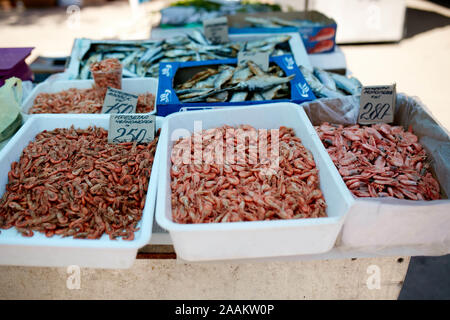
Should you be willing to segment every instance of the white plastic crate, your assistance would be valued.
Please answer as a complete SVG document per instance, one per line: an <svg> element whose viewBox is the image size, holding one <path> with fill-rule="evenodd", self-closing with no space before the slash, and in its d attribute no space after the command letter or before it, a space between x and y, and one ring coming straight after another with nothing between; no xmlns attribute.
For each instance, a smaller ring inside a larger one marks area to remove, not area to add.
<svg viewBox="0 0 450 320"><path fill-rule="evenodd" d="M94 83L94 80L58 80L54 81L46 81L37 85L23 102L21 109L22 114L25 120L36 114L28 114L29 109L32 107L35 99L39 93L55 93L72 88L83 89L87 89L92 87ZM156 97L157 92L158 80L154 78L126 78L122 80L122 90L132 94L138 94L151 93ZM156 114L156 102L155 105L155 109L149 114Z"/></svg>
<svg viewBox="0 0 450 320"><path fill-rule="evenodd" d="M135 240L127 241L120 238L116 240L110 240L108 235L104 234L100 239L75 239L71 237L64 238L56 235L50 238L39 232L34 232L34 237L24 237L14 228L6 230L0 229L0 265L45 266L58 267L72 265L77 265L81 267L104 268L130 268L136 258L137 250L150 242L155 206L159 156L155 155L144 208L142 218L138 225L139 229L135 234ZM76 128L86 128L90 126L109 128L109 115L92 115L66 114L64 115L37 115L30 118L0 152L0 194L3 195L11 166L11 162L18 161L23 150L35 137L38 133L44 130L52 130L56 128L69 128L72 124ZM161 128L162 118L157 117L156 127Z"/></svg>
<svg viewBox="0 0 450 320"><path fill-rule="evenodd" d="M160 159L156 217L157 223L169 232L177 254L181 259L190 261L237 259L288 256L326 252L333 247L347 212L354 200L339 175L302 108L293 103L274 103L256 106L176 113L166 117L161 133L158 151ZM312 152L319 171L320 186L327 204L327 217L319 218L267 221L199 224L180 224L172 222L170 176L171 161L170 156L173 144L170 138L175 129L186 129L192 133L195 121L202 120L202 130L227 125L235 126L247 123L255 128L278 129L281 125L293 128L305 147Z"/></svg>

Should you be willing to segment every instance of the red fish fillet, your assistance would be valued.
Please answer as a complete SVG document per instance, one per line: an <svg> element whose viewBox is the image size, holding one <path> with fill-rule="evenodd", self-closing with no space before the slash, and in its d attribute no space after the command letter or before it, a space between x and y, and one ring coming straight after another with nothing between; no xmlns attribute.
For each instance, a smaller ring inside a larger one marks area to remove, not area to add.
<svg viewBox="0 0 450 320"><path fill-rule="evenodd" d="M335 29L333 28L323 28L314 36L309 37L309 41L320 41L332 38L335 34Z"/></svg>

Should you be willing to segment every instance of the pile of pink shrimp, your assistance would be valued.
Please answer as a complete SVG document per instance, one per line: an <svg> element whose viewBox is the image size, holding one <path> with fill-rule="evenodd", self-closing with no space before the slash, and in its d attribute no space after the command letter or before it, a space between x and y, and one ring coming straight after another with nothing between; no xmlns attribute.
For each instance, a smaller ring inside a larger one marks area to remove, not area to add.
<svg viewBox="0 0 450 320"><path fill-rule="evenodd" d="M278 138L274 138L268 133L264 141L260 139L257 153L252 153L249 142L243 145L239 143L239 132L261 137L262 131L245 124L236 128L227 126L206 130L189 137L180 139L174 144L171 157L171 198L173 221L184 224L289 219L326 217L326 204L319 186L318 170L311 152L304 147L292 129L280 126ZM217 161L218 158L208 156L210 150L224 151L223 162ZM267 159L274 149L278 151L276 158L280 161L275 165ZM196 152L199 145L202 149L204 161L198 162ZM240 154L243 161L230 161L229 154ZM261 150L268 150L263 155ZM222 136L225 139L215 139Z"/></svg>

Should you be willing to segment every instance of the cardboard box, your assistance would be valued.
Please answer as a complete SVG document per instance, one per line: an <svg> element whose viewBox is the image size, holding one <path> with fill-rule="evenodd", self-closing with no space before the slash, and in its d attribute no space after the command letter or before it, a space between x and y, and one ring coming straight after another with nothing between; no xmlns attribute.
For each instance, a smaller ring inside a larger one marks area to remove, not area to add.
<svg viewBox="0 0 450 320"><path fill-rule="evenodd" d="M195 74L207 68L216 68L224 64L236 66L237 59L214 60L189 62L171 62L161 63L160 68L158 88L158 93L156 99L157 114L160 116L165 116L178 111L182 108L199 106L203 107L218 106L237 106L277 102L291 102L298 103L315 100L316 98L297 66L292 55L270 57L269 62L277 65L284 71L285 76L296 75L294 79L290 81L290 85L291 95L290 99L286 99L259 101L227 102L221 102L209 103L205 102L199 103L182 103L178 98L174 89L177 84L185 82Z"/></svg>
<svg viewBox="0 0 450 320"><path fill-rule="evenodd" d="M301 12L274 12L270 13L270 17L275 17L290 21L297 20L306 20L324 23L320 26L291 27L283 28L263 28L253 27L249 22L245 21L245 17L269 18L268 13L240 14L228 16L228 21L230 28L230 32L238 32L235 30L240 30L240 32L271 32L271 31L283 29L287 32L298 32L302 38L303 42L308 54L330 52L334 51L337 26L335 21L319 12L315 11Z"/></svg>

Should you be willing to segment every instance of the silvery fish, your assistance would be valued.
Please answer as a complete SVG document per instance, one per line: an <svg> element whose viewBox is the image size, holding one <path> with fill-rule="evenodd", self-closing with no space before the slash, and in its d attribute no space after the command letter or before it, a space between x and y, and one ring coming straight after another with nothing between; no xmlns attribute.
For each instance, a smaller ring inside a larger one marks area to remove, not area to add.
<svg viewBox="0 0 450 320"><path fill-rule="evenodd" d="M121 63L124 68L128 68L130 65L135 63L134 61L136 60L141 52L141 50L137 50L128 55L123 61L122 59Z"/></svg>
<svg viewBox="0 0 450 320"><path fill-rule="evenodd" d="M250 70L254 75L258 76L262 76L266 75L266 71L265 73L257 64L250 60L249 62L248 60L248 66Z"/></svg>
<svg viewBox="0 0 450 320"><path fill-rule="evenodd" d="M101 60L97 57L113 57L117 58L127 71L122 74L126 77L144 76L147 77L158 77L159 73L159 62L180 61L198 61L218 59L236 58L239 51L267 51L271 56L291 53L289 47L284 44L291 38L283 35L268 37L262 40L255 40L243 42L236 42L217 45L211 44L199 30L195 29L184 35L180 35L164 40L110 41L99 41L85 40L90 42L87 51L83 56L80 62L80 67L78 78L86 79L91 77L89 70L92 61Z"/></svg>
<svg viewBox="0 0 450 320"><path fill-rule="evenodd" d="M132 72L127 69L123 68L122 70L122 74L124 77L128 77L132 78L137 77L139 76L137 74Z"/></svg>
<svg viewBox="0 0 450 320"><path fill-rule="evenodd" d="M295 78L295 74L284 78L284 74L279 74L282 70L278 67L272 67L265 73L260 67L251 61L246 62L248 63L234 67L227 65L220 65L217 70L209 68L196 73L188 80L175 86L176 93L180 101L184 103L203 102L239 102L248 100L257 101L288 98L290 96L288 83Z"/></svg>
<svg viewBox="0 0 450 320"><path fill-rule="evenodd" d="M262 101L266 100L263 96L263 95L258 92L255 92L252 97L251 100L252 101Z"/></svg>
<svg viewBox="0 0 450 320"><path fill-rule="evenodd" d="M361 82L356 78L354 77L350 77L349 80L353 82L359 89L361 91L363 86Z"/></svg>
<svg viewBox="0 0 450 320"><path fill-rule="evenodd" d="M167 39L164 42L169 45L175 46L175 45L179 46L186 45L190 43L190 41L187 37L183 36L175 36L175 37Z"/></svg>
<svg viewBox="0 0 450 320"><path fill-rule="evenodd" d="M182 86L183 87L191 87L196 84L205 79L211 78L210 77L213 75L218 73L219 71L215 69L209 68L205 70L195 74L189 81L184 83Z"/></svg>
<svg viewBox="0 0 450 320"><path fill-rule="evenodd" d="M232 76L231 81L232 84L236 84L242 81L244 81L248 79L252 74L249 67L247 66L239 66Z"/></svg>
<svg viewBox="0 0 450 320"><path fill-rule="evenodd" d="M244 19L253 25L253 26L262 27L279 28L288 26L293 27L312 27L325 25L320 22L315 22L308 20L285 20L280 18L274 17L268 18L266 19L262 18L248 17Z"/></svg>
<svg viewBox="0 0 450 320"><path fill-rule="evenodd" d="M194 86L194 88L213 88L214 86L214 84L219 75L218 73L215 74L201 81L197 82Z"/></svg>
<svg viewBox="0 0 450 320"><path fill-rule="evenodd" d="M207 97L215 93L213 89L200 89L194 90L190 89L190 92L185 92L185 93L180 95L179 98L181 100L189 99L197 97Z"/></svg>
<svg viewBox="0 0 450 320"><path fill-rule="evenodd" d="M115 58L116 59L121 60L125 58L126 56L126 54L121 52L114 52L112 53L108 53L104 54L103 59Z"/></svg>
<svg viewBox="0 0 450 320"><path fill-rule="evenodd" d="M276 17L271 17L270 19L272 22L281 26L289 26L294 27L298 27L301 25L298 22L286 20Z"/></svg>
<svg viewBox="0 0 450 320"><path fill-rule="evenodd" d="M343 90L343 91L347 92L352 95L359 95L361 91L361 87L355 84L353 81L342 75L337 74L333 73L330 73L330 74L332 78L335 82L336 83L336 87Z"/></svg>
<svg viewBox="0 0 450 320"><path fill-rule="evenodd" d="M211 96L207 98L207 102L225 102L228 98L228 92L226 91L224 91L212 96Z"/></svg>
<svg viewBox="0 0 450 320"><path fill-rule="evenodd" d="M209 42L204 35L204 34L195 29L191 32L193 33L188 33L188 37L194 41L200 44L204 45L208 45L210 44Z"/></svg>
<svg viewBox="0 0 450 320"><path fill-rule="evenodd" d="M256 48L260 48L266 46L270 44L276 44L283 43L290 40L291 36L272 36L274 37L269 37L263 40L248 41L247 43L246 50L248 51Z"/></svg>
<svg viewBox="0 0 450 320"><path fill-rule="evenodd" d="M266 75L268 76L256 76L238 84L238 85L233 88L233 90L241 91L245 89L251 91L264 91L269 89L280 84L289 82L294 79L295 75L291 75L287 77L281 77Z"/></svg>
<svg viewBox="0 0 450 320"><path fill-rule="evenodd" d="M82 68L80 74L80 79L88 79L90 74L90 65L95 62L98 62L102 60L102 55L103 54L99 53L91 56L90 57L86 62Z"/></svg>
<svg viewBox="0 0 450 320"><path fill-rule="evenodd" d="M162 52L162 48L160 47L156 48L151 48L149 49L139 58L138 63L143 65L150 64L152 58Z"/></svg>
<svg viewBox="0 0 450 320"><path fill-rule="evenodd" d="M168 51L167 51L164 53L165 57L172 58L178 57L189 56L195 55L195 52L181 49L176 49Z"/></svg>
<svg viewBox="0 0 450 320"><path fill-rule="evenodd" d="M245 20L253 25L257 26L273 28L275 27L279 27L279 26L271 22L270 20L262 18L250 17L245 17Z"/></svg>

